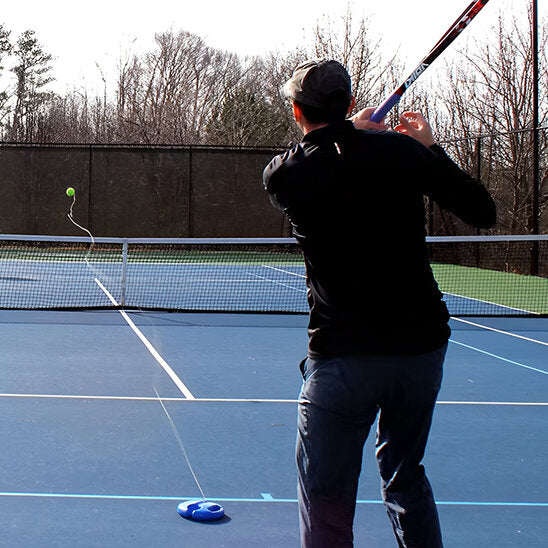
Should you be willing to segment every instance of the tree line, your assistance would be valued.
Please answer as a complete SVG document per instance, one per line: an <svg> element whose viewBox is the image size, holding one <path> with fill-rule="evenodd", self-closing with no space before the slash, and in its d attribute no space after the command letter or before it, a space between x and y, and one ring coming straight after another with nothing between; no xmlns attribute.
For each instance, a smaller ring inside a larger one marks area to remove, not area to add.
<svg viewBox="0 0 548 548"><path fill-rule="evenodd" d="M274 52L261 56L245 57L210 47L202 38L184 30L156 33L154 48L142 55L130 54L119 60L114 88L93 96L86 89L76 89L61 96L47 90L54 77L52 59L33 31L28 30L14 40L9 30L0 24L0 81L9 82L0 93L0 140L13 142L68 143L195 144L259 147L283 146L300 138L281 88L296 66L307 58L334 58L345 64L351 75L358 108L379 104L401 79L404 67L397 51L388 56L382 48L382 38L366 18L355 21L349 7L339 23L328 19L316 22L312 43L283 53ZM528 18L500 17L485 39L461 50L453 62L447 62L443 84L435 83L425 75L407 94L402 104L389 115L389 123L395 123L399 109L419 109L425 112L452 155L466 168L481 175L491 189L501 196L507 228L517 233L531 229L533 92L531 29L531 11ZM547 103L546 24L540 32L541 127L546 125ZM541 215L547 216L548 191L545 160L541 166L540 197ZM546 137L541 132L541 157L545 159Z"/></svg>
<svg viewBox="0 0 548 548"><path fill-rule="evenodd" d="M351 73L359 106L378 102L395 83L399 74L396 56L384 60L378 43L371 40L365 19L355 25L349 10L344 18L344 38L339 40L339 29L329 21L317 24L313 45L282 54L273 53L262 56L244 57L208 46L202 38L184 30L156 33L155 48L142 55L131 55L118 60L115 89L105 89L102 95L91 96L87 90L79 88L60 96L47 90L53 79L52 56L47 53L33 31L26 31L12 44L9 31L0 24L0 78L11 72L11 84L0 94L0 139L7 141L52 143L215 144L237 146L280 146L297 137L288 106L281 94L281 87L298 64L311 57L334 57L344 63ZM4 67L11 60L11 68Z"/></svg>

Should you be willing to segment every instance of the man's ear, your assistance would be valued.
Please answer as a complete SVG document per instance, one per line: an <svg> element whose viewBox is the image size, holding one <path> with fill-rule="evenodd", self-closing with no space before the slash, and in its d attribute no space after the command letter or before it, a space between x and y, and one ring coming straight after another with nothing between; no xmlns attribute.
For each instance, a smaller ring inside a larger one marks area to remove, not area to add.
<svg viewBox="0 0 548 548"><path fill-rule="evenodd" d="M352 112L355 107L356 103L356 101L355 97L352 96L351 101L351 103L347 112L347 115L350 116Z"/></svg>
<svg viewBox="0 0 548 548"><path fill-rule="evenodd" d="M303 116L301 108L296 102L292 102L293 114L296 122L299 124L302 120Z"/></svg>

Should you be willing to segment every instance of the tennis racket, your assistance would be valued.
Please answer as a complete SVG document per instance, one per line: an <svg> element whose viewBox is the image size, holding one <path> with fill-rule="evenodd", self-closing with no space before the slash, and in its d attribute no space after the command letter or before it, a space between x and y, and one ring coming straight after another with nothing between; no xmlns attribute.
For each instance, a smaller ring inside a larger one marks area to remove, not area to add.
<svg viewBox="0 0 548 548"><path fill-rule="evenodd" d="M373 113L370 118L372 122L380 122L386 115L400 100L403 95L407 90L424 72L447 48L461 33L488 2L488 0L474 0L457 19L404 82L396 89L392 93Z"/></svg>

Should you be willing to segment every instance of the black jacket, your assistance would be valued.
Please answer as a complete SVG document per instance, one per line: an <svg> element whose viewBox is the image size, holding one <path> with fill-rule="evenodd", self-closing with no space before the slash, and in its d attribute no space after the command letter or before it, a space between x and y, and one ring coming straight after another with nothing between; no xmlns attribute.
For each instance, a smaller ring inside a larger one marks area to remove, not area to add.
<svg viewBox="0 0 548 548"><path fill-rule="evenodd" d="M447 342L449 336L448 313L430 267L425 241L424 195L429 196L441 206L475 227L491 227L495 221L495 205L485 188L451 161L440 146L434 145L429 149L414 139L397 133L357 130L350 121L345 121L308 133L301 143L273 159L264 172L264 183L274 204L285 212L304 253L310 310L309 331L309 355L328 356L357 353L417 354L435 349Z"/></svg>

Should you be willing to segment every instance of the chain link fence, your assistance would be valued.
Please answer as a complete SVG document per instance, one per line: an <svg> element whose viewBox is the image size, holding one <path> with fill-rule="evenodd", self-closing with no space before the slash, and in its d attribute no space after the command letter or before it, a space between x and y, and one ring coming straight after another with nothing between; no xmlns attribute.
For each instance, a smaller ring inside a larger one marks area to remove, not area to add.
<svg viewBox="0 0 548 548"><path fill-rule="evenodd" d="M97 236L130 237L275 237L291 235L287 221L271 205L262 185L262 170L279 149L174 146L32 145L2 143L0 147L0 233L8 234L82 235L66 217L72 201L64 194L68 186L76 188L74 219ZM488 234L548 234L547 129L538 129L538 155L534 155L533 132L529 130L487 135L443 143L449 154L465 169L479 177L491 192L497 203L498 223ZM426 224L428 235L470 235L478 232L428 202Z"/></svg>

